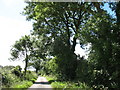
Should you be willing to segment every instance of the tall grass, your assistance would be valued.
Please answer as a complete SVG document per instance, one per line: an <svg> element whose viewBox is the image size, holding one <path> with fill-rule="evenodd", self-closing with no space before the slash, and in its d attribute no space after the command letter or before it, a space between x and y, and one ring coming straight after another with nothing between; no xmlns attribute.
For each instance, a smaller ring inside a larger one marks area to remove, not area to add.
<svg viewBox="0 0 120 90"><path fill-rule="evenodd" d="M69 90L78 89L76 90L81 89L87 89L92 90L92 88L91 88L87 85L84 83L80 82L76 80L77 81L62 81L56 80L58 79L54 76L45 76L48 81L54 89L54 90L58 90L62 89L67 90L65 89Z"/></svg>
<svg viewBox="0 0 120 90"><path fill-rule="evenodd" d="M33 84L32 81L28 81L26 80L24 81L18 82L13 84L10 88L27 88L31 86Z"/></svg>

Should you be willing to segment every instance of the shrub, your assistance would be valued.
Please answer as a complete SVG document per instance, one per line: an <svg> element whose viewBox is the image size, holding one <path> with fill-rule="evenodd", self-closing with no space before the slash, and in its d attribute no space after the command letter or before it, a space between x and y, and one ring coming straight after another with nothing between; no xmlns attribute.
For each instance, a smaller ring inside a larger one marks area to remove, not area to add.
<svg viewBox="0 0 120 90"><path fill-rule="evenodd" d="M91 88L85 83L83 83L79 81L62 81L62 82L58 80L57 79L55 76L50 77L52 76L46 76L46 78L48 81L49 83L50 81L52 88L53 86L53 90L63 90L60 88L64 88L66 90L73 90L73 88L76 88L76 90L81 89L87 89L92 90L92 88Z"/></svg>
<svg viewBox="0 0 120 90"><path fill-rule="evenodd" d="M36 79L32 79L29 81L32 81L33 83L37 80Z"/></svg>
<svg viewBox="0 0 120 90"><path fill-rule="evenodd" d="M21 72L22 69L19 65L17 66L16 67L12 69L12 73L19 77L23 74Z"/></svg>
<svg viewBox="0 0 120 90"><path fill-rule="evenodd" d="M37 74L34 72L30 71L29 70L26 74L25 78L26 80L37 79Z"/></svg>
<svg viewBox="0 0 120 90"><path fill-rule="evenodd" d="M0 67L0 72L2 75L2 88L27 88L33 84L33 83L37 78L37 74L35 72L27 71L26 76L23 76L23 72L21 72L21 68L18 66L14 67L10 67L12 68L12 70L7 67L4 68L3 66L2 70Z"/></svg>
<svg viewBox="0 0 120 90"><path fill-rule="evenodd" d="M21 81L23 82L19 82L13 85L11 88L26 88L30 87L33 83L30 81Z"/></svg>
<svg viewBox="0 0 120 90"><path fill-rule="evenodd" d="M8 75L8 73L4 73L3 75L2 73L2 83L4 87L9 87L14 83L20 81L20 78L19 78L13 74L9 73Z"/></svg>

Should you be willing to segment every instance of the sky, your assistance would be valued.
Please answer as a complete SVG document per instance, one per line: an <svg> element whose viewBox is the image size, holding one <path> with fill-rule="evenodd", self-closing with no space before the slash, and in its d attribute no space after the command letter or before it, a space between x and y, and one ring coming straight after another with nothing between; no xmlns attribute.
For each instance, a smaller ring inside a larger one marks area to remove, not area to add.
<svg viewBox="0 0 120 90"><path fill-rule="evenodd" d="M26 5L23 0L0 0L0 43L1 41L0 46L0 65L4 66L7 65L19 65L23 67L24 67L24 63L20 61L10 61L7 59L11 57L10 55L10 51L11 47L15 42L16 40L20 40L18 39L22 37L20 36L28 35L32 29L32 23L27 21L26 20L25 16L24 16L20 14L23 10L23 9Z"/></svg>
<svg viewBox="0 0 120 90"><path fill-rule="evenodd" d="M32 29L32 22L30 22L26 21L26 17L20 14L23 10L23 9L26 5L23 0L0 0L0 43L1 41L0 48L0 65L4 66L9 65L15 65L13 66L19 65L23 68L24 68L24 64L21 59L21 61L10 61L7 59L11 57L10 55L10 51L11 47L15 42L15 41L20 39L22 37L20 36L28 35ZM76 45L75 52L77 54L81 54L81 56L85 55L86 54L84 50L80 48L80 45Z"/></svg>

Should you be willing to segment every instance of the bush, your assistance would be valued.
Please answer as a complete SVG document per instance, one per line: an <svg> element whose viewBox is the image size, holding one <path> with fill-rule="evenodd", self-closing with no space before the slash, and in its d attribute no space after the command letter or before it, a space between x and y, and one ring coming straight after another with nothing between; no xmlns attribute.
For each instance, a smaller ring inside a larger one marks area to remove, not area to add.
<svg viewBox="0 0 120 90"><path fill-rule="evenodd" d="M32 81L33 83L37 80L36 79L32 79L29 81Z"/></svg>
<svg viewBox="0 0 120 90"><path fill-rule="evenodd" d="M19 65L17 66L16 67L12 69L12 73L19 77L23 74L21 72L22 69Z"/></svg>
<svg viewBox="0 0 120 90"><path fill-rule="evenodd" d="M53 90L60 90L58 89L62 90L59 88L64 88L66 90L66 89L69 90L73 90L73 88L76 88L78 90L79 88L82 89L87 89L92 90L92 88L91 88L86 84L79 81L62 81L62 82L58 80L57 79L55 76L46 76L46 80L47 79L50 84L51 82L51 86L55 89Z"/></svg>
<svg viewBox="0 0 120 90"><path fill-rule="evenodd" d="M23 82L19 82L13 85L11 88L26 88L30 87L33 83L30 81L21 81Z"/></svg>
<svg viewBox="0 0 120 90"><path fill-rule="evenodd" d="M62 82L54 82L50 85L54 88L64 88L68 85L66 83Z"/></svg>
<svg viewBox="0 0 120 90"><path fill-rule="evenodd" d="M13 74L9 73L8 75L8 73L4 73L3 75L2 73L2 81L3 87L9 87L14 83L20 81L20 78L19 78Z"/></svg>
<svg viewBox="0 0 120 90"><path fill-rule="evenodd" d="M35 72L31 71L27 71L25 78L26 80L37 79L37 74Z"/></svg>
<svg viewBox="0 0 120 90"><path fill-rule="evenodd" d="M74 82L69 81L67 82L63 81L65 82L52 82L51 86L54 88L68 88L72 90L73 90L73 88L87 89L91 90L93 88L91 88L84 83L79 82L79 84L78 84Z"/></svg>
<svg viewBox="0 0 120 90"><path fill-rule="evenodd" d="M0 88L26 88L30 87L37 78L37 74L36 73L31 71L27 71L27 72L25 77L23 73L25 72L22 72L20 66L15 66L17 67L11 66L6 66L1 68L0 66L0 73L2 76L2 87Z"/></svg>

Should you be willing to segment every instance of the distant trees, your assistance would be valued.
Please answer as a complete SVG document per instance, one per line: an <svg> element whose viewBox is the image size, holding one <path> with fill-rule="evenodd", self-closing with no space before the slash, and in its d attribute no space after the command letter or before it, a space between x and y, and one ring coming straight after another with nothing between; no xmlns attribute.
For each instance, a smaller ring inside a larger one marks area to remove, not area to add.
<svg viewBox="0 0 120 90"><path fill-rule="evenodd" d="M36 69L36 73L38 73L38 72L41 68L42 64L41 66L42 60L42 59L34 57L30 57L32 58L29 60L32 60L28 63L28 67L34 67L32 68Z"/></svg>
<svg viewBox="0 0 120 90"><path fill-rule="evenodd" d="M15 68L15 66L9 65L2 67L7 70L13 70L11 69Z"/></svg>

